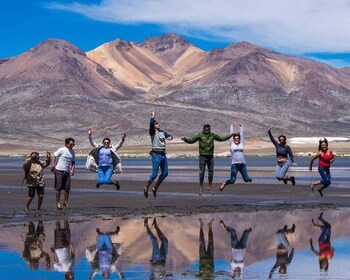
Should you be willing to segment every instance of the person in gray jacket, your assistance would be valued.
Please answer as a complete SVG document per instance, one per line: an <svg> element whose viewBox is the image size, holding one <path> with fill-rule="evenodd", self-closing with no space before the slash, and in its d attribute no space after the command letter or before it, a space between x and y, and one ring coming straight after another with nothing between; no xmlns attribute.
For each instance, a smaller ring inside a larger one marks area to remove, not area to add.
<svg viewBox="0 0 350 280"><path fill-rule="evenodd" d="M117 150L121 148L124 142L126 137L126 133L124 133L122 138L117 145L111 145L111 141L109 137L105 137L102 142L102 145L97 144L93 139L92 134L92 129L89 127L88 132L90 143L94 148L90 153L98 166L97 173L98 171L98 180L96 184L96 188L98 188L103 184L115 185L118 191L120 188L119 181L113 181L111 178L113 173L120 165L120 158L117 153Z"/></svg>

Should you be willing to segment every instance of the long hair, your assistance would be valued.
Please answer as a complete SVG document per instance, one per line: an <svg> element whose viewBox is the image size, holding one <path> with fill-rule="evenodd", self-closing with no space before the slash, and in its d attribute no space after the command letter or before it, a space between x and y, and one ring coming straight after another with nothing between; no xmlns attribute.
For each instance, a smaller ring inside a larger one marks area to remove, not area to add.
<svg viewBox="0 0 350 280"><path fill-rule="evenodd" d="M318 151L319 151L323 150L321 148L322 143L325 143L327 147L328 150L328 140L325 138L321 139L319 141Z"/></svg>

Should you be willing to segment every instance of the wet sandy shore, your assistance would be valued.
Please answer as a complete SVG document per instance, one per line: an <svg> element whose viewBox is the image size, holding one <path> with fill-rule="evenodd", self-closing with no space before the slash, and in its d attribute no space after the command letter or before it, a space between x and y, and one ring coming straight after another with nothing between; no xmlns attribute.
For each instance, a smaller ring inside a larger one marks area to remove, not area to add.
<svg viewBox="0 0 350 280"><path fill-rule="evenodd" d="M177 172L185 174L181 171L172 171L170 175L160 187L156 199L150 190L148 199L144 197L143 192L147 170L138 173L126 171L120 178L121 189L117 191L114 186L102 186L97 190L95 186L97 175L83 170L77 170L77 174L72 179L72 188L69 201L70 209L57 210L55 206L55 194L53 188L53 175L49 172L45 173L47 185L42 210L33 210L36 208L37 198L33 199L30 212L26 214L23 209L27 194L27 188L21 185L23 175L20 168L14 170L0 171L0 223L15 221L23 221L29 218L34 220L41 218L53 220L63 216L91 216L108 215L118 217L122 217L130 215L138 215L161 214L167 215L207 213L214 212L274 210L284 209L323 207L327 208L344 207L350 207L350 189L340 187L331 187L324 192L324 197L320 197L317 191L312 192L307 184L297 182L296 186L288 185L272 180L265 183L243 183L239 182L234 185L227 186L223 192L219 191L220 181L216 179L214 185L215 194L211 194L205 189L203 196L198 195L199 186L196 178L190 179L183 183L176 177Z"/></svg>

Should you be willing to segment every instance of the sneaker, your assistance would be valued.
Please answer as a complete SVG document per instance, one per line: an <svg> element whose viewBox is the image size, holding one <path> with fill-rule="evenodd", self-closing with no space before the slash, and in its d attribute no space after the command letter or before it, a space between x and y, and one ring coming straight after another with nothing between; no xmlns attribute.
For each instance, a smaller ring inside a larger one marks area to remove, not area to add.
<svg viewBox="0 0 350 280"><path fill-rule="evenodd" d="M295 177L293 176L291 176L290 179L293 186L295 186Z"/></svg>
<svg viewBox="0 0 350 280"><path fill-rule="evenodd" d="M59 202L57 203L56 204L57 210L62 210L61 204Z"/></svg>
<svg viewBox="0 0 350 280"><path fill-rule="evenodd" d="M64 201L63 204L64 207L69 208L68 202Z"/></svg>
<svg viewBox="0 0 350 280"><path fill-rule="evenodd" d="M144 197L147 198L148 198L148 190L146 189L144 189Z"/></svg>
<svg viewBox="0 0 350 280"><path fill-rule="evenodd" d="M120 186L118 181L115 181L114 184L117 190L120 190Z"/></svg>
<svg viewBox="0 0 350 280"><path fill-rule="evenodd" d="M284 178L283 181L284 184L287 185L287 179Z"/></svg>
<svg viewBox="0 0 350 280"><path fill-rule="evenodd" d="M100 184L98 183L96 183L96 188L100 188Z"/></svg>

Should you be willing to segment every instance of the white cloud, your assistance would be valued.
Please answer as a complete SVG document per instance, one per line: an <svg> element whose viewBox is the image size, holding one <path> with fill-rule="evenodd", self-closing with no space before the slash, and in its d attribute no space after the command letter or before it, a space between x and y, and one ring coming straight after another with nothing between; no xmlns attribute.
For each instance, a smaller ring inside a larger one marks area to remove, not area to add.
<svg viewBox="0 0 350 280"><path fill-rule="evenodd" d="M48 8L66 10L81 14L95 20L127 24L140 24L149 23L162 25L169 31L184 35L189 35L193 37L209 38L213 40L232 42L243 40L280 51L296 54L322 52L329 52L333 53L350 51L350 0L344 0L239 0L104 0L98 4L88 5L77 2L67 5L56 3L51 3Z"/></svg>

